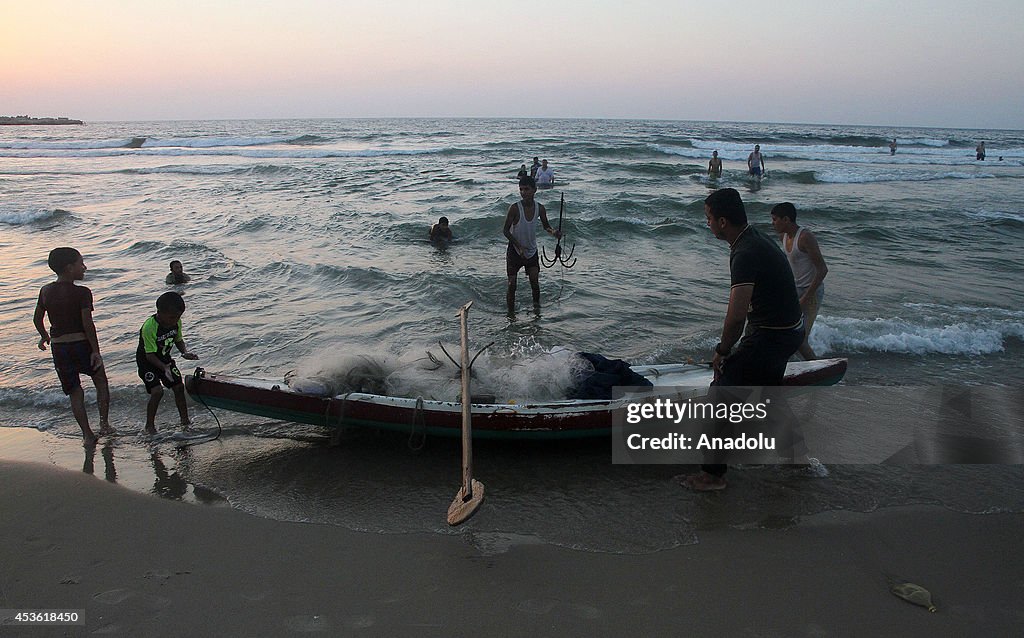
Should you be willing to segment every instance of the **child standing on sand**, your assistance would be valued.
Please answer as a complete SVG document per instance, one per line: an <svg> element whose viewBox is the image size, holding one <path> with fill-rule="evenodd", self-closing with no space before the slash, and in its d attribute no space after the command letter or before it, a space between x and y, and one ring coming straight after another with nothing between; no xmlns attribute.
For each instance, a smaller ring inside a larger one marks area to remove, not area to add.
<svg viewBox="0 0 1024 638"><path fill-rule="evenodd" d="M163 394L162 385L173 390L182 428L187 429L190 422L181 374L170 354L172 345L176 346L184 359L195 360L199 357L189 351L183 339L181 317L185 309L185 303L181 295L175 292L167 292L160 296L156 303L157 312L145 321L139 332L139 343L136 354L138 372L150 396L147 406L146 433L152 434L156 432L155 415Z"/></svg>
<svg viewBox="0 0 1024 638"><path fill-rule="evenodd" d="M72 412L82 431L84 444L88 446L95 444L97 437L90 428L84 400L84 391L79 375L84 374L92 377L96 389L100 418L100 435L115 433L108 423L109 405L109 388L98 343L98 337L92 317L93 297L90 289L73 283L83 280L87 269L82 256L75 248L59 247L49 252L48 265L57 275L57 280L41 287L34 315L34 324L40 336L38 347L42 351L50 344L55 368L63 391L70 399ZM44 327L44 314L49 316L50 332Z"/></svg>

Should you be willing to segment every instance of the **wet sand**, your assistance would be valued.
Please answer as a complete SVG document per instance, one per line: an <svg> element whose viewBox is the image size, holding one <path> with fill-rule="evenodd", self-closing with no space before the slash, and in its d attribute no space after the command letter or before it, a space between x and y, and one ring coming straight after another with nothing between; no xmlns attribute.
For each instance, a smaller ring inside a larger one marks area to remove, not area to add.
<svg viewBox="0 0 1024 638"><path fill-rule="evenodd" d="M3 635L81 635L111 633L133 636L347 634L402 636L447 635L675 635L705 633L760 636L933 635L1011 635L1024 624L1024 560L1019 549L1024 526L1022 514L966 515L931 506L891 508L868 514L834 512L813 516L788 529L702 529L698 544L644 555L585 552L539 544L514 545L505 553L486 556L468 542L472 521L457 535L359 533L334 526L264 520L227 507L209 507L147 496L92 476L43 463L3 460L0 469L0 608L84 609L85 627L4 627ZM892 580L908 580L930 588L939 612L932 614L887 592ZM727 491L707 498L729 498Z"/></svg>

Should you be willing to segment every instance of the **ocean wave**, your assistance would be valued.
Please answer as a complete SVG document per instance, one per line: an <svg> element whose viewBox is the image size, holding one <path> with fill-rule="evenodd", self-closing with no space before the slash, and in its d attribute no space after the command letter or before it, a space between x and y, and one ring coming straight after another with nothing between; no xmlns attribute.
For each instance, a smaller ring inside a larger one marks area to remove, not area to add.
<svg viewBox="0 0 1024 638"><path fill-rule="evenodd" d="M147 138L143 146L148 149L165 147L186 148L246 147L293 143L308 136L266 137L249 137L245 136L231 137L194 137L158 138Z"/></svg>
<svg viewBox="0 0 1024 638"><path fill-rule="evenodd" d="M439 148L405 149L305 149L301 150L275 149L248 150L244 148L184 148L180 147L150 148L145 147L140 149L117 148L105 149L90 149L74 151L59 151L35 150L29 153L17 150L0 150L0 157L24 158L107 157L134 155L180 157L185 156L235 156L259 159L302 159L347 158L440 154L453 150L446 147Z"/></svg>
<svg viewBox="0 0 1024 638"><path fill-rule="evenodd" d="M117 138L115 139L89 140L74 141L70 140L50 141L18 141L14 140L0 141L0 150L51 150L55 151L66 150L105 149L128 148L134 138Z"/></svg>
<svg viewBox="0 0 1024 638"><path fill-rule="evenodd" d="M980 164L972 153L958 147L937 146L901 147L897 155L890 155L887 147L873 147L825 144L771 144L761 143L761 149L767 163L774 159L839 162L862 164L907 165L973 166ZM690 146L669 145L652 143L647 147L655 152L698 160L706 162L714 150L724 162L739 162L744 164L753 149L750 143L733 141L693 139ZM989 152L990 158L1004 157L1003 166L1017 166L1024 157L1024 149L1013 147Z"/></svg>
<svg viewBox="0 0 1024 638"><path fill-rule="evenodd" d="M944 140L928 138L906 138L904 139L898 139L898 145L902 147L915 145L933 147L943 147L952 145L950 140ZM887 140L885 145L887 149L888 140Z"/></svg>
<svg viewBox="0 0 1024 638"><path fill-rule="evenodd" d="M850 170L837 169L833 170L814 171L813 175L816 181L826 183L854 184L859 183L902 182L912 182L931 181L951 179L992 179L996 177L993 173L971 173L956 171L935 172L896 170L889 172L879 172L872 174Z"/></svg>
<svg viewBox="0 0 1024 638"><path fill-rule="evenodd" d="M301 135L299 136L288 140L284 143L300 145L329 143L332 140L316 135Z"/></svg>
<svg viewBox="0 0 1024 638"><path fill-rule="evenodd" d="M699 172L703 170L689 165L674 163L646 162L641 162L630 164L624 164L618 163L606 163L602 164L601 169L607 172L618 170L626 171L632 176L674 177Z"/></svg>
<svg viewBox="0 0 1024 638"><path fill-rule="evenodd" d="M948 314L962 317L965 314L972 316L980 316L984 318L992 317L1002 319L1009 318L1024 321L1024 310L1015 310L997 307L960 305L953 306L944 304L913 302L908 302L902 305L908 308L923 310L940 314Z"/></svg>
<svg viewBox="0 0 1024 638"><path fill-rule="evenodd" d="M150 253L162 250L169 245L160 241L137 241L132 244L122 252L126 255L133 255L150 254Z"/></svg>
<svg viewBox="0 0 1024 638"><path fill-rule="evenodd" d="M882 138L878 136L854 135L839 135L823 139L823 141L830 145L838 146L861 147L876 148L887 147L891 140L887 138Z"/></svg>
<svg viewBox="0 0 1024 638"><path fill-rule="evenodd" d="M0 388L0 404L9 409L13 409L31 407L52 409L56 408L67 409L67 399L60 390L55 378L54 389L43 390L13 387Z"/></svg>
<svg viewBox="0 0 1024 638"><path fill-rule="evenodd" d="M977 211L965 211L964 215L987 222L1002 223L1009 223L1014 226L1024 224L1024 213L1017 212L979 210Z"/></svg>
<svg viewBox="0 0 1024 638"><path fill-rule="evenodd" d="M272 165L247 166L215 165L198 166L190 165L167 165L155 167L122 169L110 171L111 174L127 174L138 175L161 174L206 175L270 175L290 172L297 170L292 167Z"/></svg>
<svg viewBox="0 0 1024 638"><path fill-rule="evenodd" d="M71 215L69 211L58 209L48 210L32 209L28 209L16 207L0 207L0 224L4 224L14 226L27 225L43 221L47 221L57 219Z"/></svg>
<svg viewBox="0 0 1024 638"><path fill-rule="evenodd" d="M937 354L950 355L972 355L977 356L1003 352L1007 338L1024 339L1024 322L1019 320L965 321L943 325L926 325L899 318L854 319L821 316L815 324L810 341L812 346L820 353L860 351L873 351L891 353L921 355Z"/></svg>
<svg viewBox="0 0 1024 638"><path fill-rule="evenodd" d="M826 138L809 137L808 142L820 141L830 145L842 147L862 147L872 149L880 149L888 152L892 137L887 137L860 135L839 135ZM926 138L901 138L897 136L898 149L904 150L914 146L921 146L937 148L950 146L950 141L946 139Z"/></svg>

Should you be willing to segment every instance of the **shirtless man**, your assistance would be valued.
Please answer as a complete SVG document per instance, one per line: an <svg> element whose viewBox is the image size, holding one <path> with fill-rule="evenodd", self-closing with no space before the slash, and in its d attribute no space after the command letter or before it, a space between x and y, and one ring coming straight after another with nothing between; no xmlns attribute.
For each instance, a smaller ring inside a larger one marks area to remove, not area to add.
<svg viewBox="0 0 1024 638"><path fill-rule="evenodd" d="M722 173L722 163L718 155L718 151L714 150L712 156L709 162L708 171L708 177L721 177Z"/></svg>
<svg viewBox="0 0 1024 638"><path fill-rule="evenodd" d="M816 359L816 355L807 342L820 307L824 292L823 280L828 273L828 269L814 234L796 223L797 212L794 205L788 202L775 205L771 211L771 223L774 230L779 234L783 249L792 269L804 322L804 337L798 351L804 360Z"/></svg>
<svg viewBox="0 0 1024 638"><path fill-rule="evenodd" d="M436 244L445 245L453 239L453 234L450 228L448 218L442 215L437 223L432 226L429 232L429 238L431 242Z"/></svg>
<svg viewBox="0 0 1024 638"><path fill-rule="evenodd" d="M983 140L976 148L976 160L984 160L986 156L985 142Z"/></svg>
<svg viewBox="0 0 1024 638"><path fill-rule="evenodd" d="M507 305L510 313L514 312L518 270L525 269L531 285L534 307L540 306L539 272L540 268L536 236L538 221L548 233L558 238L561 234L550 226L545 207L534 200L537 190L536 181L530 177L524 177L518 182L521 200L509 207L503 229L503 234L509 241L506 253L506 268L508 280L507 297Z"/></svg>
<svg viewBox="0 0 1024 638"><path fill-rule="evenodd" d="M764 159L760 152L760 145L755 145L754 150L748 157L748 173L758 179L762 177L765 171Z"/></svg>

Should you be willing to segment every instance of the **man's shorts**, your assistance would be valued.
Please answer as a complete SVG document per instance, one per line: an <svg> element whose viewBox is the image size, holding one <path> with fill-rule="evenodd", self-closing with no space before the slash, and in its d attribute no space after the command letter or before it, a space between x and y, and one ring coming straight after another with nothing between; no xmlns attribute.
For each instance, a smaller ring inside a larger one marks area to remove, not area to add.
<svg viewBox="0 0 1024 638"><path fill-rule="evenodd" d="M510 277L516 276L520 268L525 268L528 274L531 269L537 269L539 272L539 252L535 253L532 257L524 259L514 247L509 243L506 255L506 265L507 275Z"/></svg>
<svg viewBox="0 0 1024 638"><path fill-rule="evenodd" d="M820 284L816 291L815 295L805 304L801 308L804 319L804 328L808 337L819 311L824 294L824 284ZM806 289L798 289L798 295L801 299Z"/></svg>
<svg viewBox="0 0 1024 638"><path fill-rule="evenodd" d="M139 377L141 378L145 385L147 393L162 383L166 388L172 388L178 385L182 384L182 376L173 359L169 364L175 381L169 381L161 370L152 366L146 361L137 359Z"/></svg>
<svg viewBox="0 0 1024 638"><path fill-rule="evenodd" d="M754 166L750 168L750 174L755 177L761 177L762 173L762 170L760 166Z"/></svg>
<svg viewBox="0 0 1024 638"><path fill-rule="evenodd" d="M89 341L76 341L65 343L51 343L50 346L55 368L63 391L65 395L70 395L73 391L81 386L80 374L85 374L91 377L95 372L92 367L91 360L92 350Z"/></svg>

